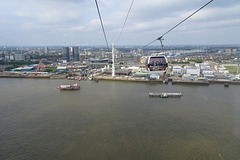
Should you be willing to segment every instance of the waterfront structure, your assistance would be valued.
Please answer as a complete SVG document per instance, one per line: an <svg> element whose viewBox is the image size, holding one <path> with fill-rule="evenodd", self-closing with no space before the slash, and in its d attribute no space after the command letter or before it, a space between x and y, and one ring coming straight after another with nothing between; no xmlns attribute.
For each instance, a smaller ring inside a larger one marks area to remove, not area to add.
<svg viewBox="0 0 240 160"><path fill-rule="evenodd" d="M225 75L221 74L215 74L215 78L214 76L215 80L215 81L226 82L227 80L227 82L231 81L231 79Z"/></svg>
<svg viewBox="0 0 240 160"><path fill-rule="evenodd" d="M186 74L189 75L196 75L198 78L200 75L200 68L196 67L188 67L186 70Z"/></svg>
<svg viewBox="0 0 240 160"><path fill-rule="evenodd" d="M60 71L65 72L67 71L67 67L65 66L58 66L57 69L58 72L62 72Z"/></svg>
<svg viewBox="0 0 240 160"><path fill-rule="evenodd" d="M236 75L231 79L234 81L240 81L240 74Z"/></svg>
<svg viewBox="0 0 240 160"><path fill-rule="evenodd" d="M214 71L212 70L202 70L201 72L203 76L204 77L208 79L214 79L215 75L214 77Z"/></svg>
<svg viewBox="0 0 240 160"><path fill-rule="evenodd" d="M182 77L183 82L184 81L188 81L189 83L189 81L193 82L194 80L194 82L197 81L198 81L198 76L197 76L193 74L183 74Z"/></svg>
<svg viewBox="0 0 240 160"><path fill-rule="evenodd" d="M11 69L11 71L19 71L32 72L34 71L34 67L19 67L17 68Z"/></svg>
<svg viewBox="0 0 240 160"><path fill-rule="evenodd" d="M70 61L69 48L70 47L63 47L62 49L63 55L62 56L63 60L67 61L68 63Z"/></svg>
<svg viewBox="0 0 240 160"><path fill-rule="evenodd" d="M79 54L79 47L75 46L76 47L72 47L73 61L80 61Z"/></svg>

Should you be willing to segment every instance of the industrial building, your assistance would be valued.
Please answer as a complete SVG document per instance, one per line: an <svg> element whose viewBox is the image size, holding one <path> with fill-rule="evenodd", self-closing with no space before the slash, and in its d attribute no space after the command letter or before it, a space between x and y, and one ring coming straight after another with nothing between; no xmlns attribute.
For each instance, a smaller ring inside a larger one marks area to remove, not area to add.
<svg viewBox="0 0 240 160"><path fill-rule="evenodd" d="M183 68L180 66L173 66L173 71L172 69L173 73L174 74L181 76L183 72Z"/></svg>
<svg viewBox="0 0 240 160"><path fill-rule="evenodd" d="M65 66L58 66L57 69L58 72L66 72L67 71L67 67Z"/></svg>
<svg viewBox="0 0 240 160"><path fill-rule="evenodd" d="M11 71L21 71L30 72L34 72L35 70L35 68L33 67L19 67L17 68L11 69Z"/></svg>
<svg viewBox="0 0 240 160"><path fill-rule="evenodd" d="M196 67L187 67L186 72L186 74L191 75L196 75L198 78L200 75L200 68Z"/></svg>

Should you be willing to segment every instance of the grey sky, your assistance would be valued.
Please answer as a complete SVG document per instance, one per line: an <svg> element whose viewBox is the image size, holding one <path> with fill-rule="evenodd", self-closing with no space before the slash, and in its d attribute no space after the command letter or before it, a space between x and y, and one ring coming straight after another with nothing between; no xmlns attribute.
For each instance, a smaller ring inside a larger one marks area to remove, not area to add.
<svg viewBox="0 0 240 160"><path fill-rule="evenodd" d="M85 44L92 45L105 45L105 43L98 16L94 0L4 0L0 0L0 46L5 45L81 45ZM240 44L240 0L214 0L211 4L199 12L190 19L164 37L164 45L199 44ZM135 0L130 15L118 44L121 45L144 45L160 36L165 32L210 0L147 0ZM110 43L115 43L124 21L128 10L132 0L98 0L109 44Z"/></svg>

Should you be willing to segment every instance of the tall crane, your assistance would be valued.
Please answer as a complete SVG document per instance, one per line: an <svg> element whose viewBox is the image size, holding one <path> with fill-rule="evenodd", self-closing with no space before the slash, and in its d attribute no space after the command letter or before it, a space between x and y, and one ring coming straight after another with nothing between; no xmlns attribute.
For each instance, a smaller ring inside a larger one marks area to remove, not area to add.
<svg viewBox="0 0 240 160"><path fill-rule="evenodd" d="M42 57L39 61L38 67L37 68L35 72L38 72L40 67L40 65L43 60L43 59Z"/></svg>

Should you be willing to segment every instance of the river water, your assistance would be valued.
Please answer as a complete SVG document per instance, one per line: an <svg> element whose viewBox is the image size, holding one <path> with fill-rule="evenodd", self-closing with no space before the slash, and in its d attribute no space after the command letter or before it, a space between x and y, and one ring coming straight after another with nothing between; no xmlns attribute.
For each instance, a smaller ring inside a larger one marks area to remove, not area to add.
<svg viewBox="0 0 240 160"><path fill-rule="evenodd" d="M77 91L61 91L55 88L61 84L71 84L75 81L63 80L33 79L16 79L0 78L0 160L27 160L31 159L52 160L74 160L78 159L87 160L175 160L222 160L240 160L240 85L231 85L227 88L220 84L216 84L207 86L191 85L180 85L134 82L125 82L103 81L96 82L84 81L77 82L82 88ZM180 98L152 98L148 96L148 92L181 92L184 96Z"/></svg>

